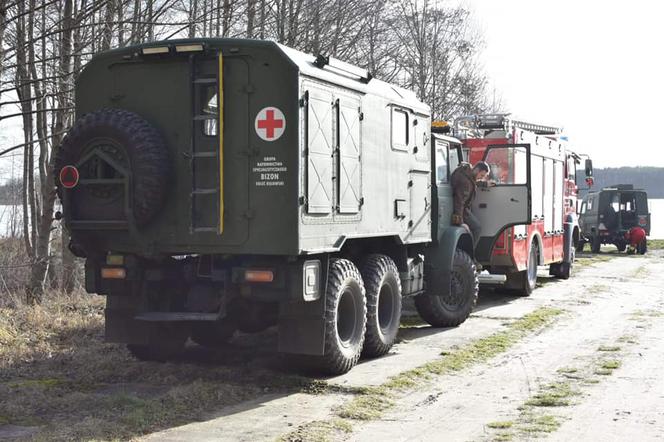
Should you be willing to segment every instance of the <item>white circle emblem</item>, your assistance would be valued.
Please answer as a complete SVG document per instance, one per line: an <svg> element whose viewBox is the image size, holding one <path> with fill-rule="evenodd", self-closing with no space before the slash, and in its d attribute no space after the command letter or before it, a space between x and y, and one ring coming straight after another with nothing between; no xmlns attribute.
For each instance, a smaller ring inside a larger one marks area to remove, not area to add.
<svg viewBox="0 0 664 442"><path fill-rule="evenodd" d="M284 133L286 125L286 120L282 111L275 107L266 107L259 111L255 119L255 130L257 134L262 140L270 142L279 139Z"/></svg>

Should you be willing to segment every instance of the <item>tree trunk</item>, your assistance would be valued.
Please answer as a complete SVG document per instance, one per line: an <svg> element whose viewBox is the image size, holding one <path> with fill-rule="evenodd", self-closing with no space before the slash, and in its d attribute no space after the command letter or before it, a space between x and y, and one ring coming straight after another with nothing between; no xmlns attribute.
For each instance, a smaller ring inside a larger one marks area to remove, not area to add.
<svg viewBox="0 0 664 442"><path fill-rule="evenodd" d="M196 38L196 23L198 11L197 7L198 5L198 0L190 0L190 5L189 28L189 38Z"/></svg>
<svg viewBox="0 0 664 442"><path fill-rule="evenodd" d="M62 36L60 52L60 71L62 75L59 85L58 108L65 108L70 100L73 83L73 77L71 73L72 29L74 22L72 18L72 0L65 0L63 23L64 29ZM62 254L62 279L61 288L68 293L74 290L74 258L68 248L69 237L63 225L61 226ZM50 208L48 229L50 232L52 221L53 205L55 201L55 195L54 188L56 171L53 170L53 156L51 156L50 165L48 163L46 184L43 188L44 206ZM65 123L67 119L68 111L61 110L56 112L55 135L53 139L54 149L58 149L62 138L61 133L64 129ZM45 213L43 220L44 227L47 226ZM80 69L74 61L74 71ZM74 33L74 42L77 37Z"/></svg>
<svg viewBox="0 0 664 442"><path fill-rule="evenodd" d="M6 24L6 16L7 12L6 7L6 0L0 0L0 79L2 78L4 62L4 50L3 41ZM2 94L1 87L0 89L0 99Z"/></svg>
<svg viewBox="0 0 664 442"><path fill-rule="evenodd" d="M104 20L104 24L103 37L101 49L103 51L110 49L112 41L113 21L113 17L115 14L115 0L106 0L106 7Z"/></svg>
<svg viewBox="0 0 664 442"><path fill-rule="evenodd" d="M124 9L123 0L119 0L117 6L117 14L118 30L117 34L118 38L118 47L124 47ZM74 17L76 14L74 12Z"/></svg>
<svg viewBox="0 0 664 442"><path fill-rule="evenodd" d="M253 38L254 34L254 25L256 10L256 0L247 0L247 15L246 38Z"/></svg>
<svg viewBox="0 0 664 442"><path fill-rule="evenodd" d="M147 5L148 9L147 13L148 29L148 39L150 42L154 41L154 35L153 14L153 0L147 0Z"/></svg>
<svg viewBox="0 0 664 442"><path fill-rule="evenodd" d="M223 19L222 36L226 38L229 34L229 30L231 21L232 14L230 0L223 0Z"/></svg>

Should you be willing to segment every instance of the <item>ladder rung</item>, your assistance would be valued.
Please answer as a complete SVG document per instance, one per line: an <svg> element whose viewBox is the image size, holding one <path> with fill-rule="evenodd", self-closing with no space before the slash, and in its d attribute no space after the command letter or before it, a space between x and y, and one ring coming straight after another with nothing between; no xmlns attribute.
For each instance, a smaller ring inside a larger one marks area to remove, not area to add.
<svg viewBox="0 0 664 442"><path fill-rule="evenodd" d="M194 227L193 230L195 232L214 232L214 233L218 232L218 228L216 227Z"/></svg>
<svg viewBox="0 0 664 442"><path fill-rule="evenodd" d="M218 117L218 115L214 114L212 115L198 115L194 116L194 120L197 121L216 120Z"/></svg>
<svg viewBox="0 0 664 442"><path fill-rule="evenodd" d="M215 78L196 78L198 79L194 79L194 83L199 84L213 84L217 83L217 79Z"/></svg>
<svg viewBox="0 0 664 442"><path fill-rule="evenodd" d="M219 193L217 189L195 189L192 191L192 195L206 195Z"/></svg>

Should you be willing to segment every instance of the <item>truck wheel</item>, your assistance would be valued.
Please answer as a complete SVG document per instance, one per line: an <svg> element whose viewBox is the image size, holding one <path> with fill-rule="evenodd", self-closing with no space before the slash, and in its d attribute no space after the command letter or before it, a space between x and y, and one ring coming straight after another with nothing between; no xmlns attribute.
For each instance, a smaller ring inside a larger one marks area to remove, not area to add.
<svg viewBox="0 0 664 442"><path fill-rule="evenodd" d="M529 296L536 287L538 258L538 247L536 243L532 241L527 262L527 269L523 271L507 274L507 280L506 287L514 290L518 294L522 296Z"/></svg>
<svg viewBox="0 0 664 442"><path fill-rule="evenodd" d="M392 259L383 255L371 255L364 264L361 272L366 289L367 319L363 355L373 357L381 356L387 353L394 343L399 329L402 305L401 284L398 270Z"/></svg>
<svg viewBox="0 0 664 442"><path fill-rule="evenodd" d="M593 236L591 239L591 249L592 253L599 253L601 248L601 238L598 236Z"/></svg>
<svg viewBox="0 0 664 442"><path fill-rule="evenodd" d="M465 321L473 310L478 296L479 284L473 259L467 253L460 249L455 249L451 279L451 290L446 293L425 293L415 297L415 305L419 315L428 323L435 327L450 327L457 326Z"/></svg>
<svg viewBox="0 0 664 442"><path fill-rule="evenodd" d="M127 344L127 348L133 356L142 361L151 361L164 362L177 356L182 353L185 344L188 337L188 333L183 328L169 325L155 325L151 331L150 336L150 342L147 344Z"/></svg>
<svg viewBox="0 0 664 442"><path fill-rule="evenodd" d="M236 330L236 326L232 321L224 320L219 321L197 324L192 327L192 333L191 338L195 343L204 347L218 347L223 345L231 338L232 338Z"/></svg>
<svg viewBox="0 0 664 442"><path fill-rule="evenodd" d="M627 244L625 243L616 243L615 245L618 251L620 252L624 252L626 250Z"/></svg>
<svg viewBox="0 0 664 442"><path fill-rule="evenodd" d="M637 247L637 251L639 254L644 255L647 251L647 241L645 238Z"/></svg>
<svg viewBox="0 0 664 442"><path fill-rule="evenodd" d="M130 204L134 220L138 226L146 225L161 208L169 192L168 184L171 174L171 164L167 147L158 131L143 118L136 113L119 109L103 109L83 115L76 121L63 140L55 159L56 174L66 165L77 165L81 170L81 178L96 178L100 165L92 164L86 169L86 164L77 164L95 148L129 170L132 200ZM85 207L87 212L96 212L103 213L119 211L124 214L124 199L115 188L98 187L75 192L76 206ZM57 179L58 195L62 197L61 185ZM113 175L118 172L109 170L102 173Z"/></svg>
<svg viewBox="0 0 664 442"><path fill-rule="evenodd" d="M355 265L347 259L333 259L330 263L327 285L325 305L325 347L323 355L316 357L311 361L316 370L331 375L338 375L349 371L358 361L362 351L366 329L366 323L367 311L364 285L360 273Z"/></svg>

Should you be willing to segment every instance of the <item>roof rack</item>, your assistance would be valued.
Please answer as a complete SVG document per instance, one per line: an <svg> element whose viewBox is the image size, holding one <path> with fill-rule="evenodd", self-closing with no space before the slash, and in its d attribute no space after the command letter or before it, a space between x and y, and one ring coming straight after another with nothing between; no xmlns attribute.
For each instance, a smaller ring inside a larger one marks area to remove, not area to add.
<svg viewBox="0 0 664 442"><path fill-rule="evenodd" d="M536 124L515 120L508 121L515 127L522 129L528 130L540 135L553 135L562 133L562 128L555 127Z"/></svg>
<svg viewBox="0 0 664 442"><path fill-rule="evenodd" d="M454 130L455 134L465 133L466 136L477 137L482 137L491 131L499 130L503 130L507 131L511 128L517 128L530 131L540 135L556 135L562 133L562 128L531 123L527 122L508 118L510 114L483 114L462 116L456 119L454 123Z"/></svg>
<svg viewBox="0 0 664 442"><path fill-rule="evenodd" d="M363 83L368 83L372 80L373 76L367 69L364 69L342 61L330 56L326 56L322 54L319 54L313 63L317 68L324 69L326 66L342 74L359 77L358 80Z"/></svg>

